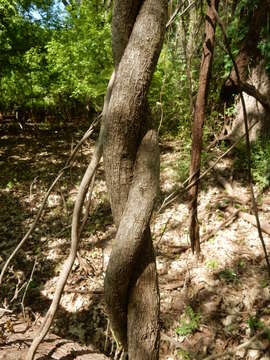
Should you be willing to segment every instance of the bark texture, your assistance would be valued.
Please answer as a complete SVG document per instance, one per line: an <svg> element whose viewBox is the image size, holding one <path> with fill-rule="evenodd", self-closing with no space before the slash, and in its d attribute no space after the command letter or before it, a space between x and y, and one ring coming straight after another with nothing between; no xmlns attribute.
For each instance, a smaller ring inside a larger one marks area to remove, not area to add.
<svg viewBox="0 0 270 360"><path fill-rule="evenodd" d="M200 171L200 167L202 144L203 125L205 117L205 112L207 101L209 84L210 80L213 56L215 36L216 19L211 7L213 5L217 10L218 4L218 0L211 0L207 8L205 27L205 37L203 45L203 51L200 70L198 94L196 101L194 119L192 131L192 146L190 172L190 183L197 180L194 186L189 191L190 199L189 210L190 208L189 231L192 250L199 254L200 252L200 248L199 225L197 215L197 203Z"/></svg>
<svg viewBox="0 0 270 360"><path fill-rule="evenodd" d="M149 225L155 199L159 185L159 156L157 132L153 124L146 96L163 42L167 17L167 0L161 0L116 0L114 2L112 32L113 51L116 71L115 79L104 127L104 140L103 151L106 179L114 220L118 230L114 241L105 279L105 299L111 326L115 336L129 354L129 359L158 359L159 339L159 295L155 259Z"/></svg>
<svg viewBox="0 0 270 360"><path fill-rule="evenodd" d="M246 93L243 94L245 102L249 126L256 123L250 132L250 140L255 141L259 138L270 138L270 77L265 68L265 64L262 60L260 63L250 70L250 74L248 79L248 83L241 84L241 89ZM237 140L245 133L243 109L239 100L236 104L236 115L232 123L231 128L230 139L233 141Z"/></svg>

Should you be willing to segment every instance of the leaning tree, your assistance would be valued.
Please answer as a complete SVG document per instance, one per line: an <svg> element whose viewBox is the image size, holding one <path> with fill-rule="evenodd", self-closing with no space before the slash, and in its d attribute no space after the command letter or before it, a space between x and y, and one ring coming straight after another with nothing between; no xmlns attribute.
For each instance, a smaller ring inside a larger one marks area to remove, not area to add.
<svg viewBox="0 0 270 360"><path fill-rule="evenodd" d="M105 278L105 301L112 331L116 339L130 359L158 359L159 347L159 294L155 258L149 224L159 186L159 155L157 131L148 105L147 96L153 73L160 53L166 28L167 14L167 0L115 0L113 7L112 32L112 42L115 70L109 83L103 109L101 130L94 154L81 183L73 212L72 229L72 244L69 256L65 263L57 284L55 295L43 324L32 344L27 355L27 360L32 360L38 346L48 331L58 306L63 289L76 256L80 232L80 218L85 197L93 178L100 159L103 153L106 179L114 221L117 229Z"/></svg>

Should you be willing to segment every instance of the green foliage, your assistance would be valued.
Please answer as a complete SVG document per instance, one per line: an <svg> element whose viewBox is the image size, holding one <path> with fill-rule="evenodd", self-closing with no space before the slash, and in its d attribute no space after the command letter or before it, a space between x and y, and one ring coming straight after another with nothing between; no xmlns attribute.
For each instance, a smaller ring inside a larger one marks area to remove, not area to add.
<svg viewBox="0 0 270 360"><path fill-rule="evenodd" d="M236 282L238 280L238 276L234 270L228 268L224 270L219 273L219 277L229 283L232 282Z"/></svg>
<svg viewBox="0 0 270 360"><path fill-rule="evenodd" d="M270 166L269 162L270 154L270 142L266 139L261 139L251 145L251 166L253 178L255 182L258 186L260 190L263 190L270 185ZM238 171L243 172L243 171L247 172L248 167L248 163L245 144L242 143L237 149L236 158L234 162L234 166Z"/></svg>
<svg viewBox="0 0 270 360"><path fill-rule="evenodd" d="M263 39L259 42L258 47L261 52L261 53L265 60L265 65L266 71L270 72L270 38L268 34L268 37L263 37Z"/></svg>
<svg viewBox="0 0 270 360"><path fill-rule="evenodd" d="M190 360L190 356L188 352L188 351L181 349L177 351L177 355L179 356L179 360Z"/></svg>
<svg viewBox="0 0 270 360"><path fill-rule="evenodd" d="M206 266L210 269L214 270L218 268L218 261L215 259L211 259L212 260L208 260L206 263Z"/></svg>
<svg viewBox="0 0 270 360"><path fill-rule="evenodd" d="M181 152L177 161L177 167L178 181L183 182L189 177L190 157L191 145L191 141L186 141L182 151Z"/></svg>
<svg viewBox="0 0 270 360"><path fill-rule="evenodd" d="M49 101L53 103L55 99L75 99L96 109L100 109L106 89L107 84L112 71L112 59L111 46L110 23L102 8L97 8L97 3L90 1L83 1L80 7L80 17L77 16L78 9L76 7L69 10L65 28L55 32L51 41L46 45L47 53L47 59L49 71L54 80L51 85Z"/></svg>
<svg viewBox="0 0 270 360"><path fill-rule="evenodd" d="M177 134L179 130L186 129L189 118L188 114L189 108L188 96L183 88L179 92L179 75L183 77L184 67L184 62L176 61L172 58L172 53L167 49L165 44L160 56L152 81L148 96L150 105L159 125L162 115L163 117L161 131L164 132L169 132L173 134ZM186 84L186 79L184 80Z"/></svg>
<svg viewBox="0 0 270 360"><path fill-rule="evenodd" d="M185 310L185 312L184 317L180 320L179 325L176 329L176 333L181 336L186 336L191 334L197 330L199 328L200 324L201 316L200 312L196 313L192 308L191 306L187 306Z"/></svg>
<svg viewBox="0 0 270 360"><path fill-rule="evenodd" d="M261 286L262 288L266 288L269 284L269 280L267 279L263 279L261 282Z"/></svg>
<svg viewBox="0 0 270 360"><path fill-rule="evenodd" d="M100 1L83 1L80 5L76 2L70 7L60 8L57 0L38 0L34 1L26 0L0 0L0 13L1 17L0 30L0 41L1 45L0 62L1 73L0 78L0 111L12 110L17 108L28 109L35 112L51 110L63 113L79 104L90 109L100 110L107 84L112 70L112 64L110 24L110 15L106 15ZM33 14L39 14L41 18L37 21ZM61 17L56 14L62 13Z"/></svg>
<svg viewBox="0 0 270 360"><path fill-rule="evenodd" d="M258 318L251 315L248 319L247 322L248 325L251 331L251 333L253 333L257 330L259 329L263 329L264 327L264 323L259 319Z"/></svg>

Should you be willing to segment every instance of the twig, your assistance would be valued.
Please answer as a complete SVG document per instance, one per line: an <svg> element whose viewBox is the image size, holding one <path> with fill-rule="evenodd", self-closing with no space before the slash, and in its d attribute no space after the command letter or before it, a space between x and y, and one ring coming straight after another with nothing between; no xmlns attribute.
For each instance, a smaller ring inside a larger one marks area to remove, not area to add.
<svg viewBox="0 0 270 360"><path fill-rule="evenodd" d="M15 292L13 297L10 301L10 303L11 303L18 298L19 293L22 291L27 284L26 282L24 283L23 284L20 288L18 287L20 283L19 281L16 286Z"/></svg>
<svg viewBox="0 0 270 360"><path fill-rule="evenodd" d="M8 309L2 308L0 308L1 313L2 312L13 313L13 311Z"/></svg>
<svg viewBox="0 0 270 360"><path fill-rule="evenodd" d="M270 324L267 324L262 331L261 331L255 335L247 341L243 343L234 349L234 351L228 351L218 354L214 354L207 357L202 360L213 360L225 357L230 357L230 360L239 350L247 348L255 341L259 338L265 333L270 331L269 326Z"/></svg>
<svg viewBox="0 0 270 360"><path fill-rule="evenodd" d="M37 258L36 256L35 260L31 273L30 277L28 281L23 295L21 303L23 313L24 321L25 319L25 315L24 302L26 295L27 292L30 284L33 278L33 273L34 275L35 268L37 264Z"/></svg>
<svg viewBox="0 0 270 360"><path fill-rule="evenodd" d="M184 2L177 7L177 8L169 20L166 25L166 29L168 29L178 15L178 13L181 18L187 11L188 11L196 4L197 0L193 0L195 1L189 2L189 5L179 14L180 11L182 7Z"/></svg>
<svg viewBox="0 0 270 360"><path fill-rule="evenodd" d="M224 227L228 226L234 219L236 217L237 217L240 211L240 209L238 209L233 212L232 212L230 216L223 221L218 227L203 235L202 240L201 238L201 243L208 241L208 240L220 230Z"/></svg>
<svg viewBox="0 0 270 360"><path fill-rule="evenodd" d="M92 179L91 182L88 194L88 201L85 209L85 213L79 230L79 238L81 234L87 221L89 213L92 200L92 194L94 186L95 180L95 174L94 174Z"/></svg>
<svg viewBox="0 0 270 360"><path fill-rule="evenodd" d="M34 184L36 181L38 177L35 177L33 181L31 183L30 188L29 201L31 204L32 198L32 191Z"/></svg>
<svg viewBox="0 0 270 360"><path fill-rule="evenodd" d="M107 347L108 343L109 333L110 327L110 323L108 318L107 320L107 322L106 333L104 347L104 352L106 352Z"/></svg>
<svg viewBox="0 0 270 360"><path fill-rule="evenodd" d="M55 186L64 173L66 169L71 167L76 154L80 147L84 142L93 132L98 120L95 120L91 125L87 131L79 142L74 149L71 155L67 161L65 165L60 171L55 179L52 183L45 195L41 205L34 221L30 227L28 231L20 242L9 257L5 263L1 272L0 277L0 287L4 278L3 277L10 263L14 257L28 239L32 233L36 226L42 214L47 202L49 196Z"/></svg>
<svg viewBox="0 0 270 360"><path fill-rule="evenodd" d="M164 227L158 240L156 243L156 246L157 248L162 239L164 234L165 234L167 227L171 219L171 216L169 216L167 220L163 226Z"/></svg>
<svg viewBox="0 0 270 360"><path fill-rule="evenodd" d="M213 5L212 7L213 11L222 31L224 38L225 45L228 53L233 63L233 67L234 67L237 79L237 84L239 92L243 110L245 130L246 143L248 162L248 179L250 190L253 210L255 215L257 225L258 233L263 249L267 266L268 274L270 278L270 265L268 256L265 244L262 233L258 212L257 204L255 198L253 186L252 182L251 163L251 155L250 157L251 152L249 135L247 113L246 106L241 85L241 81L238 67L234 59L226 33L224 25Z"/></svg>

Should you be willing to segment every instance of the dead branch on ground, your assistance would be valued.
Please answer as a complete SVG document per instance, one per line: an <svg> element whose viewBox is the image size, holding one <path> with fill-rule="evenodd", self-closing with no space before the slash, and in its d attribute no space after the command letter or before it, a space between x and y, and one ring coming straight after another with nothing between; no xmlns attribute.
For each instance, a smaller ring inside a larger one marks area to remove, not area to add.
<svg viewBox="0 0 270 360"><path fill-rule="evenodd" d="M270 331L270 327L269 329L270 324L267 324L263 329L247 341L238 346L232 351L228 351L218 354L214 354L207 357L202 360L213 360L223 358L228 358L232 359L236 354L239 350L243 349L247 349L248 347L262 336Z"/></svg>

